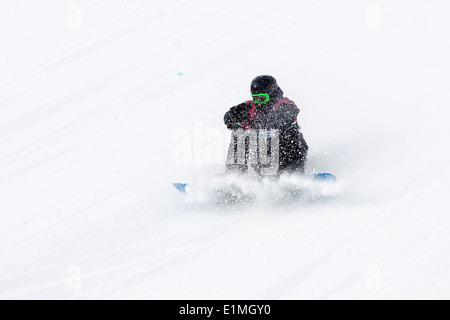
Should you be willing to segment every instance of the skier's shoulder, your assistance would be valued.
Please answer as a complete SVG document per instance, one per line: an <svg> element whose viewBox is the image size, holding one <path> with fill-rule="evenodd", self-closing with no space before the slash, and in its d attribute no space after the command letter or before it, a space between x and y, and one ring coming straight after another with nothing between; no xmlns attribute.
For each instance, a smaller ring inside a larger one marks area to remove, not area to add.
<svg viewBox="0 0 450 320"><path fill-rule="evenodd" d="M284 97L281 99L281 103L291 105L295 105L295 102L286 97Z"/></svg>
<svg viewBox="0 0 450 320"><path fill-rule="evenodd" d="M279 107L288 108L292 108L296 110L300 110L299 109L295 102L286 97L282 97L277 103L275 109L276 109Z"/></svg>

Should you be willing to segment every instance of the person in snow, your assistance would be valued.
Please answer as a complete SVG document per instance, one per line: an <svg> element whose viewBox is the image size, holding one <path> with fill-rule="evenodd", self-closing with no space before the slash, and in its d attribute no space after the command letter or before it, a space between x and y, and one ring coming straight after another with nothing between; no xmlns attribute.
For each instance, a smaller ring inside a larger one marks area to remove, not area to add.
<svg viewBox="0 0 450 320"><path fill-rule="evenodd" d="M244 129L248 130L252 129L279 130L279 173L289 172L290 173L299 173L303 174L308 151L308 146L300 130L301 129L297 121L297 117L300 111L294 102L285 97L275 78L268 75L262 75L255 78L251 84L251 92L253 100L247 101L231 108L224 116L224 121L227 128L231 130Z"/></svg>

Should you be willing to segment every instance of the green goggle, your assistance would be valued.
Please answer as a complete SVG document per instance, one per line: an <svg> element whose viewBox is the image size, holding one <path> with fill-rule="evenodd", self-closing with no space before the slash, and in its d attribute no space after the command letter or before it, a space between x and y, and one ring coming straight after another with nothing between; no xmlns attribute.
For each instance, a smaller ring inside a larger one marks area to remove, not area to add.
<svg viewBox="0 0 450 320"><path fill-rule="evenodd" d="M252 96L254 103L259 104L263 104L270 100L269 94L265 93L260 93L262 94L252 94Z"/></svg>

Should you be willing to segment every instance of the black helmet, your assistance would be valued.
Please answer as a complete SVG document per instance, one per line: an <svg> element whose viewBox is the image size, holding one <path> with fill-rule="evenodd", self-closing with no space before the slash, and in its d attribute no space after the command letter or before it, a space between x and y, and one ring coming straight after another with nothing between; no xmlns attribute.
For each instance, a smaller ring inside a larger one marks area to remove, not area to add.
<svg viewBox="0 0 450 320"><path fill-rule="evenodd" d="M274 77L267 75L262 75L257 77L252 81L251 86L251 93L254 94L260 94L267 93L271 98L275 96L279 88L276 80Z"/></svg>

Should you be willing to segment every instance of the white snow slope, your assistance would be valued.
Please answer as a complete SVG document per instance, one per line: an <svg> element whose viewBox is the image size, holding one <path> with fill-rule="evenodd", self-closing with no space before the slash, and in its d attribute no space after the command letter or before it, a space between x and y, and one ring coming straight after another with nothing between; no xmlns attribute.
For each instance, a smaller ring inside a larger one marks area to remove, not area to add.
<svg viewBox="0 0 450 320"><path fill-rule="evenodd" d="M0 299L450 299L450 176L449 125L450 87L449 2L445 0L298 1L120 0L0 0ZM223 114L232 106L249 99L249 84L255 76L269 73L277 78L286 95L301 107L299 121L310 148L307 172L326 171L336 174L342 186L338 198L321 204L304 203L292 208L256 206L237 210L224 207L188 208L171 183L207 180L223 171L228 134L222 122Z"/></svg>

